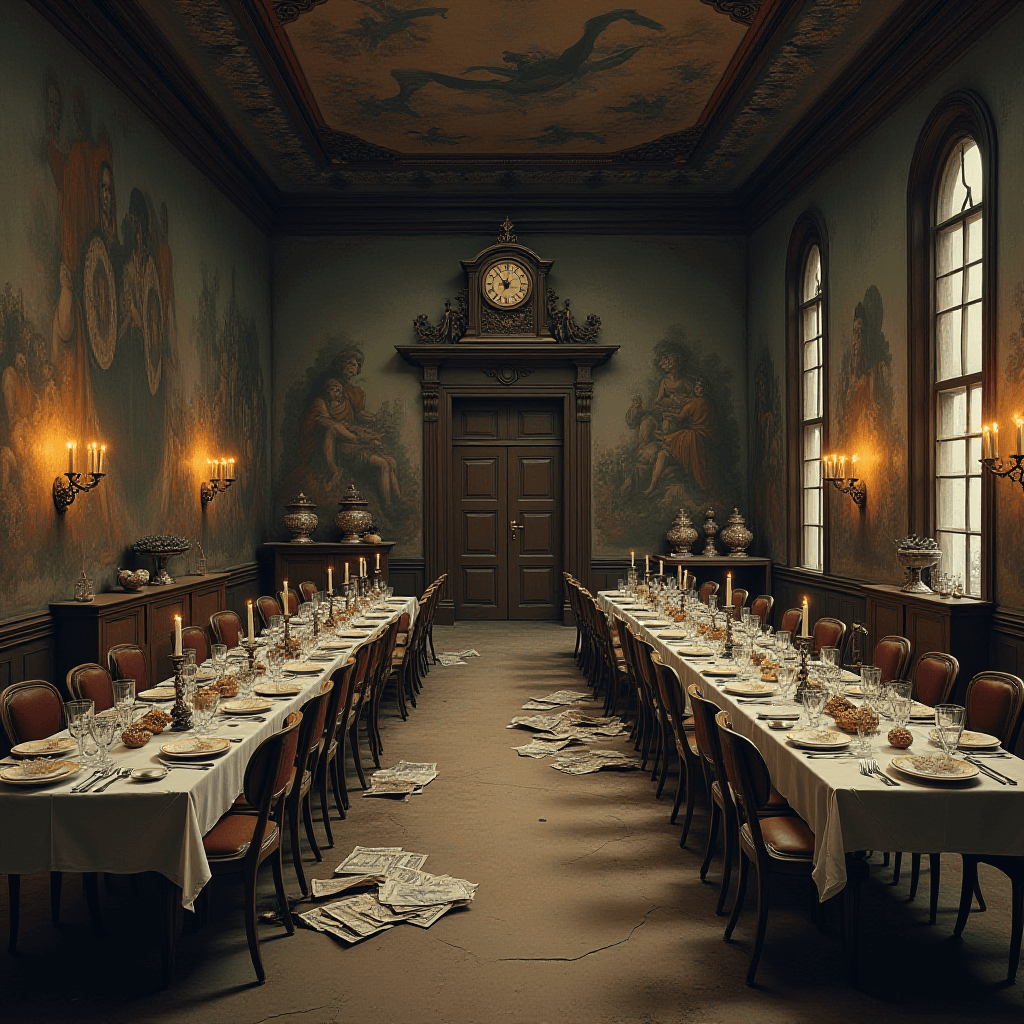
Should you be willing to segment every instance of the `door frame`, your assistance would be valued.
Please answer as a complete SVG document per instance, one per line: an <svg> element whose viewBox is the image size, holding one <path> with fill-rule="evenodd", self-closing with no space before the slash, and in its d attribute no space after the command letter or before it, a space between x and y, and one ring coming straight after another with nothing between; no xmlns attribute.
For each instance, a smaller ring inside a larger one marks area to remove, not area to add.
<svg viewBox="0 0 1024 1024"><path fill-rule="evenodd" d="M454 570L455 535L453 517L444 513L451 490L453 398L499 399L561 398L563 411L563 448L562 569L589 586L591 550L591 404L594 386L593 369L609 360L619 346L577 345L476 345L463 343L454 345L395 346L406 362L422 368L421 391L423 402L423 538L426 578L430 581L447 572L451 581ZM438 623L454 624L455 608L451 588L446 586L437 610ZM562 623L574 623L564 591Z"/></svg>

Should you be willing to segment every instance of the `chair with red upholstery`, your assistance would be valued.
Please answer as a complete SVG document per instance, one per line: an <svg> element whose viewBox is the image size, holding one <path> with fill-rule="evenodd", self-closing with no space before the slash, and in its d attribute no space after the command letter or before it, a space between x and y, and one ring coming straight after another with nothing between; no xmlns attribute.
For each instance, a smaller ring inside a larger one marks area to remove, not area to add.
<svg viewBox="0 0 1024 1024"><path fill-rule="evenodd" d="M315 583L311 581L305 581L299 584L299 589L302 601L307 602L313 600L314 595L319 591Z"/></svg>
<svg viewBox="0 0 1024 1024"><path fill-rule="evenodd" d="M947 703L955 686L959 670L958 660L951 655L939 652L931 652L921 655L914 670L912 694L915 700L931 707L941 703Z"/></svg>
<svg viewBox="0 0 1024 1024"><path fill-rule="evenodd" d="M733 619L738 622L741 617L741 610L745 605L749 592L741 588L737 588L732 591L733 615Z"/></svg>
<svg viewBox="0 0 1024 1024"><path fill-rule="evenodd" d="M709 597L713 595L717 595L719 590L719 584L714 581L707 581L701 585L699 592L699 599L702 604L707 604Z"/></svg>
<svg viewBox="0 0 1024 1024"><path fill-rule="evenodd" d="M770 773L762 756L752 742L731 729L726 712L719 712L716 717L724 764L740 819L738 834L740 855L740 873L736 901L725 932L725 940L730 940L743 908L750 866L754 866L758 891L758 922L746 977L747 985L753 985L763 945L767 922L772 874L798 875L810 879L813 867L814 835L804 820L794 813L774 814L770 812L773 789Z"/></svg>
<svg viewBox="0 0 1024 1024"><path fill-rule="evenodd" d="M907 638L895 635L890 635L882 638L875 646L873 654L873 665L881 670L880 678L882 683L905 679L911 657L911 643Z"/></svg>
<svg viewBox="0 0 1024 1024"><path fill-rule="evenodd" d="M792 638L796 637L800 628L803 613L801 608L790 608L783 613L780 625L779 630L789 632Z"/></svg>
<svg viewBox="0 0 1024 1024"><path fill-rule="evenodd" d="M210 616L210 631L214 643L223 644L229 649L238 647L242 634L242 627L240 618L235 612L228 610L221 610Z"/></svg>
<svg viewBox="0 0 1024 1024"><path fill-rule="evenodd" d="M768 626L774 604L774 598L770 595L760 595L752 601L750 614L758 616L761 626Z"/></svg>
<svg viewBox="0 0 1024 1024"><path fill-rule="evenodd" d="M241 875L244 889L245 926L251 959L260 984L267 980L260 951L256 912L256 894L258 871L264 861L270 858L279 907L287 934L292 936L294 928L283 880L281 825L285 798L293 775L302 713L296 712L286 718L282 730L262 742L250 758L244 777L243 792L254 813L227 812L202 839L212 875Z"/></svg>
<svg viewBox="0 0 1024 1024"><path fill-rule="evenodd" d="M285 609L288 615L297 615L300 600L298 592L290 588L288 592L287 610L285 607L284 592L280 590L277 594L277 602L280 608Z"/></svg>
<svg viewBox="0 0 1024 1024"><path fill-rule="evenodd" d="M813 653L818 655L823 647L833 647L841 650L846 632L846 624L839 620L829 617L822 617L815 623L812 631L813 637Z"/></svg>
<svg viewBox="0 0 1024 1024"><path fill-rule="evenodd" d="M264 629L268 627L272 617L283 615L281 605L275 597L265 595L257 598L256 603L256 607L260 615Z"/></svg>
<svg viewBox="0 0 1024 1024"><path fill-rule="evenodd" d="M73 700L93 700L95 713L111 709L114 704L111 676L107 669L95 663L84 663L73 668L67 673L66 682L67 688Z"/></svg>
<svg viewBox="0 0 1024 1024"><path fill-rule="evenodd" d="M147 657L139 646L131 644L121 644L110 648L107 653L109 671L113 679L133 679L135 683L135 690L137 694L149 689Z"/></svg>
<svg viewBox="0 0 1024 1024"><path fill-rule="evenodd" d="M209 655L209 646L205 630L199 626L188 626L182 628L182 643L183 651L190 648L195 651L195 661L197 666L203 664ZM174 635L172 631L171 638L173 644Z"/></svg>

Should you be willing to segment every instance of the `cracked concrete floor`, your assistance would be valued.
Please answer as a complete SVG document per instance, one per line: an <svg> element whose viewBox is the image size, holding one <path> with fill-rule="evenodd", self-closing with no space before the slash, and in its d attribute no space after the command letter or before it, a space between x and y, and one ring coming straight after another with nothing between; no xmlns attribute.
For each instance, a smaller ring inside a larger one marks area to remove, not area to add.
<svg viewBox="0 0 1024 1024"><path fill-rule="evenodd" d="M354 845L397 845L430 855L425 868L481 883L473 906L445 917L427 931L403 925L346 950L329 937L298 928L291 939L273 924L261 928L268 984L254 986L237 889L228 878L214 890L209 925L180 939L175 983L168 992L157 992L159 948L153 886L143 879L138 899L121 878L102 897L109 939L92 939L77 878L65 882L65 922L58 931L48 923L46 878L24 879L21 956L0 956L0 1020L23 1023L77 1021L225 1024L360 1022L459 1024L566 1021L593 1024L704 1022L929 1021L1020 1020L1020 991L1002 986L1009 938L1008 887L1001 874L982 871L989 912L973 914L962 945L950 940L959 886L958 858L945 857L938 925L927 925L927 876L915 903L907 903L907 880L892 888L878 858L864 896L862 931L863 991L848 988L832 910L825 936L810 922L810 893L802 885L776 886L757 990L743 984L754 912L751 898L732 945L722 942L724 920L714 915L720 864L716 861L705 885L697 877L707 825L701 798L687 850L678 848L679 828L669 825L670 797L656 801L649 777L638 772L571 777L552 771L549 761L520 758L509 748L527 737L504 728L526 699L582 684L570 658L574 632L551 623L462 623L435 631L438 650L476 648L483 656L468 665L431 670L418 707L405 724L388 709L383 725L386 766L400 759L438 761L440 776L423 795L399 804L354 795L348 820L333 822L337 844L318 866L307 854L306 872L325 879ZM261 878L261 893L269 906L272 887L268 869ZM286 885L298 892L286 857ZM627 750L624 739L602 745Z"/></svg>

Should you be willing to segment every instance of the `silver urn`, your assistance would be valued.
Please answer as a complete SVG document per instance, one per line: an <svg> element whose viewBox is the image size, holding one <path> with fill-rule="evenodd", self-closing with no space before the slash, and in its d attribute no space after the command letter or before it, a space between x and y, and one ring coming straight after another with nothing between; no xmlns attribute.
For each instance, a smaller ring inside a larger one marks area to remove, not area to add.
<svg viewBox="0 0 1024 1024"><path fill-rule="evenodd" d="M673 555L685 557L691 554L692 545L697 541L698 534L684 508L680 508L676 518L666 534Z"/></svg>
<svg viewBox="0 0 1024 1024"><path fill-rule="evenodd" d="M739 512L738 508L735 508L729 518L727 527L721 531L721 540L730 548L729 557L740 558L748 557L747 549L753 540L753 534L745 525L745 519Z"/></svg>
<svg viewBox="0 0 1024 1024"><path fill-rule="evenodd" d="M897 559L902 568L909 574L909 578L901 588L902 592L927 594L935 592L922 579L923 570L932 568L940 562L942 554L941 549L897 549Z"/></svg>
<svg viewBox="0 0 1024 1024"><path fill-rule="evenodd" d="M304 544L313 543L312 534L320 521L315 513L316 503L300 492L298 496L285 506L287 513L283 518L282 522L291 535L291 544Z"/></svg>
<svg viewBox="0 0 1024 1024"><path fill-rule="evenodd" d="M351 483L343 498L338 503L340 510L335 517L335 524L342 533L340 540L348 543L359 542L362 535L372 528L373 518L368 509L369 503L356 488L354 483Z"/></svg>

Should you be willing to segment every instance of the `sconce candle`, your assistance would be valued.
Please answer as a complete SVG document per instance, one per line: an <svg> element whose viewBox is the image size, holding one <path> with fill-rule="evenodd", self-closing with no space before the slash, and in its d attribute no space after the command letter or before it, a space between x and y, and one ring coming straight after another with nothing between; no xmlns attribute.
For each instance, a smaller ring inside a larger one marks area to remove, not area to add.
<svg viewBox="0 0 1024 1024"><path fill-rule="evenodd" d="M983 446L983 458L986 459L992 458L992 448L990 432L988 426L983 426L982 436Z"/></svg>
<svg viewBox="0 0 1024 1024"><path fill-rule="evenodd" d="M72 474L75 473L75 450L77 446L75 442L68 442L67 446L69 458L68 463L68 472Z"/></svg>
<svg viewBox="0 0 1024 1024"><path fill-rule="evenodd" d="M217 494L223 493L236 481L235 459L207 459L208 469L208 479L203 481L201 485L201 496L202 506L204 510L207 504L213 501Z"/></svg>
<svg viewBox="0 0 1024 1024"><path fill-rule="evenodd" d="M999 458L998 431L998 424L994 422L992 428L992 456L997 459Z"/></svg>
<svg viewBox="0 0 1024 1024"><path fill-rule="evenodd" d="M1015 423L1017 427L1017 441L1016 454L1020 455L1024 454L1024 418L1017 416L1015 418Z"/></svg>

